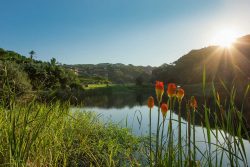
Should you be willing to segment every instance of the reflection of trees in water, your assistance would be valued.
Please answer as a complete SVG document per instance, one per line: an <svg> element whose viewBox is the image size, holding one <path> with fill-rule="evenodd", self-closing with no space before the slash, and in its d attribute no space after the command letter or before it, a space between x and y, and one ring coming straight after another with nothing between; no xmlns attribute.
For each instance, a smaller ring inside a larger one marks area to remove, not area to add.
<svg viewBox="0 0 250 167"><path fill-rule="evenodd" d="M93 95L83 98L84 105L90 107L111 108L118 108L129 107L131 108L138 105L146 105L147 103L147 99L150 95L149 93L141 92L128 92L124 93L104 93L101 95ZM204 102L204 98L202 97L196 97L196 98L198 102L198 112L196 112L196 118L195 122L197 125L201 125L201 122L205 121L204 120L204 108L203 106ZM211 115L214 115L214 110L217 114L221 110L216 105L213 97L207 97L206 100L207 107L209 107L211 111ZM242 110L245 119L249 126L250 128L250 102L248 98L247 100L249 101L245 102L245 103L243 111ZM187 118L186 105L189 98L190 97L185 97L183 100L181 107L182 111L182 115L183 119L187 120ZM236 106L241 107L241 100L237 98L236 103L237 101ZM176 101L175 109L175 113L179 112L178 111L178 104ZM167 102L167 98L165 95L163 98L163 102ZM213 124L214 119L212 116L209 121Z"/></svg>
<svg viewBox="0 0 250 167"><path fill-rule="evenodd" d="M129 92L125 93L120 93L108 94L96 95L88 96L83 99L84 103L85 106L90 107L111 108L120 108L129 107L131 108L137 105L142 105L146 104L148 96L149 96L147 93Z"/></svg>
<svg viewBox="0 0 250 167"><path fill-rule="evenodd" d="M147 104L147 100L150 95L149 93L143 92L127 92L123 93L104 93L100 95L94 95L88 96L83 99L84 103L85 106L89 107L112 108L116 108L118 109L126 107L132 108L132 107L140 105L145 105ZM207 97L206 100L207 107L210 109L210 117L209 117L211 129L215 127L215 115L216 113L220 122L222 120L221 113L221 112L218 106L216 105L213 97ZM196 117L195 123L196 125L200 125L200 126L205 124L205 113L203 103L204 105L204 99L203 97L199 97L195 96L198 102L198 111L194 114L196 114L195 119ZM249 112L250 106L249 99L246 99L249 101L245 102L244 109L242 110L244 119L245 120L244 125L246 125L249 130L250 128L250 110ZM185 97L182 102L181 108L182 118L187 121L187 113L186 106L187 102L190 97ZM242 99L236 99L236 105L240 110ZM174 112L178 115L178 104L176 100ZM167 102L168 99L165 95L163 98L163 102ZM237 128L237 123L236 114L235 116L235 123ZM226 106L225 111L227 111L228 106Z"/></svg>
<svg viewBox="0 0 250 167"><path fill-rule="evenodd" d="M142 94L138 94L137 92L136 97L136 102L141 106L142 106L145 100L145 99Z"/></svg>

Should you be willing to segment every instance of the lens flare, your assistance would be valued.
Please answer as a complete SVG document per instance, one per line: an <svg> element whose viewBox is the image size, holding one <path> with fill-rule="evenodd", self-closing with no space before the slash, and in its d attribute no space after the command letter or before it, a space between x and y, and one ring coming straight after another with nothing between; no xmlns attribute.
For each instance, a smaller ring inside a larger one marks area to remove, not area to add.
<svg viewBox="0 0 250 167"><path fill-rule="evenodd" d="M230 48L232 45L240 35L238 32L232 29L224 29L222 30L217 32L215 35L212 43L215 45L218 45L225 48Z"/></svg>

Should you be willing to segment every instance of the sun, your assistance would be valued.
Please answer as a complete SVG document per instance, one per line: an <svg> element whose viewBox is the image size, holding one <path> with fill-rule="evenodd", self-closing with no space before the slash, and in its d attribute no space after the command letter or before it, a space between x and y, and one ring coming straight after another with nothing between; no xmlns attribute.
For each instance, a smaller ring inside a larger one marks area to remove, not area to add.
<svg viewBox="0 0 250 167"><path fill-rule="evenodd" d="M239 33L237 31L230 29L225 29L218 31L215 35L212 43L215 45L218 45L225 48L230 48L232 45L236 40L239 36Z"/></svg>

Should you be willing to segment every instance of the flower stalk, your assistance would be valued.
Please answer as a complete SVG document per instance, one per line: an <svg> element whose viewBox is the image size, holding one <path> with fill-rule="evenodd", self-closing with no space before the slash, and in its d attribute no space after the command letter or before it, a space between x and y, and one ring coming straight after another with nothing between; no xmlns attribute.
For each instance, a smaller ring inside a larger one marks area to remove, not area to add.
<svg viewBox="0 0 250 167"><path fill-rule="evenodd" d="M160 114L160 106L162 99L162 98L164 91L164 86L163 82L157 81L156 82L155 88L156 94L156 95L158 103L158 112L157 127L156 142L156 153L155 163L156 167L158 163L159 145L159 134L160 128L159 124Z"/></svg>
<svg viewBox="0 0 250 167"><path fill-rule="evenodd" d="M151 111L154 105L154 99L151 95L148 99L148 106L150 110L149 113L149 136L150 148L149 152L151 153L149 153L150 159L150 166L152 166L152 138L151 134L152 136L151 127Z"/></svg>
<svg viewBox="0 0 250 167"><path fill-rule="evenodd" d="M178 100L179 105L178 120L178 149L179 153L178 158L178 166L182 166L182 148L181 133L181 103L184 96L184 90L180 88L180 90L179 88L176 95Z"/></svg>

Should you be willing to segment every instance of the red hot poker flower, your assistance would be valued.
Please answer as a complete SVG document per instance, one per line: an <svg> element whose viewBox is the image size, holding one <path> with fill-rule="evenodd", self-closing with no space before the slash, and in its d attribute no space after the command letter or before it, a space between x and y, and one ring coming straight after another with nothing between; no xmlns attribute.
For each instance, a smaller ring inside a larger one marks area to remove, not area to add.
<svg viewBox="0 0 250 167"><path fill-rule="evenodd" d="M181 102L183 97L184 97L184 90L181 88L180 87L177 91L176 97L177 96L179 102Z"/></svg>
<svg viewBox="0 0 250 167"><path fill-rule="evenodd" d="M156 96L159 103L162 101L162 96L164 92L164 86L163 82L157 81L156 82L155 86Z"/></svg>
<svg viewBox="0 0 250 167"><path fill-rule="evenodd" d="M154 99L151 95L148 99L148 106L150 109L153 108L154 104Z"/></svg>
<svg viewBox="0 0 250 167"><path fill-rule="evenodd" d="M192 107L194 109L198 108L197 107L197 102L194 96L192 96L190 102L190 107Z"/></svg>
<svg viewBox="0 0 250 167"><path fill-rule="evenodd" d="M176 85L173 83L169 83L168 86L167 93L169 97L174 97L176 94Z"/></svg>
<svg viewBox="0 0 250 167"><path fill-rule="evenodd" d="M166 103L162 103L161 107L161 111L164 118L165 117L168 110L168 105Z"/></svg>

